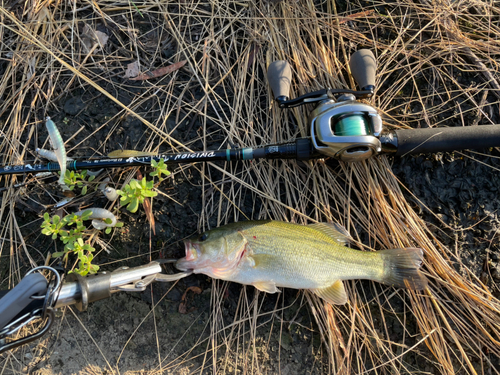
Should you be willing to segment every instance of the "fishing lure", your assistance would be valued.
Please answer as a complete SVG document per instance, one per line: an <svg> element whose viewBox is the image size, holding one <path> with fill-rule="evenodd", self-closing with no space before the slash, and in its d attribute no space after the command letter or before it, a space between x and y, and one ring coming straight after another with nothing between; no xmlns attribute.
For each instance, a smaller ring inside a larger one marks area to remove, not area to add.
<svg viewBox="0 0 500 375"><path fill-rule="evenodd" d="M103 182L99 184L98 189L102 191L104 193L105 188L106 190L107 184L110 180L110 179L111 178L107 177L102 181Z"/></svg>
<svg viewBox="0 0 500 375"><path fill-rule="evenodd" d="M66 197L60 201L53 206L53 208L60 208L71 202L74 198L75 197Z"/></svg>
<svg viewBox="0 0 500 375"><path fill-rule="evenodd" d="M66 170L67 158L64 143L59 131L54 123L51 118L47 116L46 121L46 125L49 135L49 139L54 151L57 161L59 164L61 173L58 182L61 185L66 186L64 182L64 178Z"/></svg>
<svg viewBox="0 0 500 375"><path fill-rule="evenodd" d="M103 173L101 172L105 170L103 168L97 171L87 170L87 174L88 176L92 176L96 177L101 173Z"/></svg>
<svg viewBox="0 0 500 375"><path fill-rule="evenodd" d="M114 188L110 187L106 187L104 190L104 193L108 200L113 201L114 201L118 198L118 194Z"/></svg>
<svg viewBox="0 0 500 375"><path fill-rule="evenodd" d="M34 177L41 178L52 176L52 172L41 172L34 175L36 176Z"/></svg>
<svg viewBox="0 0 500 375"><path fill-rule="evenodd" d="M107 186L107 184L110 180L107 176L99 186L99 190L101 190L108 200L113 201L115 201L118 197L118 195L115 189L111 187Z"/></svg>
<svg viewBox="0 0 500 375"><path fill-rule="evenodd" d="M38 155L48 160L53 161L58 161L56 154L54 151L44 149L36 148L35 151ZM69 161L73 161L74 159L67 157L66 156L66 160Z"/></svg>
<svg viewBox="0 0 500 375"><path fill-rule="evenodd" d="M108 227L113 227L117 224L117 220L114 214L107 210L102 208L94 208L94 207L82 211L76 212L75 215L80 216L86 211L93 211L89 218L95 220L92 220L92 226L97 229L100 230L104 229ZM108 224L104 222L104 219L111 219L112 223Z"/></svg>

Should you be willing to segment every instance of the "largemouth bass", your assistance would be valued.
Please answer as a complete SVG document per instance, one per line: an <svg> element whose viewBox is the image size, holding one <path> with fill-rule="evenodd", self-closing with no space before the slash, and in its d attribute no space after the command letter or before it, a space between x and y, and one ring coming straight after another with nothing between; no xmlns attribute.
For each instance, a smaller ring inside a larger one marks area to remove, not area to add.
<svg viewBox="0 0 500 375"><path fill-rule="evenodd" d="M176 262L176 267L183 271L189 270L216 278L253 286L262 291L274 293L281 287L310 290L332 304L346 304L347 297L342 280L367 279L398 287L404 287L419 290L426 286L427 280L419 271L423 257L423 249L415 248L394 249L371 252L355 250L345 246L350 237L347 231L340 225L324 223L305 225L301 225L277 221L250 221L235 223L220 227L191 238L185 241L186 256Z"/></svg>

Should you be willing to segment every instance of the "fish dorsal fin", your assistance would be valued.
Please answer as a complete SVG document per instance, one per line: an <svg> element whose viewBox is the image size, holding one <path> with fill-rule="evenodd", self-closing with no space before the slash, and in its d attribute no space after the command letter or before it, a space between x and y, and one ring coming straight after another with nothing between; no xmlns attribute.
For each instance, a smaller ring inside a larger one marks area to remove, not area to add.
<svg viewBox="0 0 500 375"><path fill-rule="evenodd" d="M314 229L324 234L342 244L345 245L350 242L352 238L349 233L342 225L335 223L316 223L308 225L309 227Z"/></svg>
<svg viewBox="0 0 500 375"><path fill-rule="evenodd" d="M271 293L281 292L280 291L276 286L275 282L271 281L259 281L252 283L252 285L259 290L264 292Z"/></svg>
<svg viewBox="0 0 500 375"><path fill-rule="evenodd" d="M311 289L311 291L328 302L337 305L344 305L347 301L347 297L342 280L338 280L330 286L325 288Z"/></svg>

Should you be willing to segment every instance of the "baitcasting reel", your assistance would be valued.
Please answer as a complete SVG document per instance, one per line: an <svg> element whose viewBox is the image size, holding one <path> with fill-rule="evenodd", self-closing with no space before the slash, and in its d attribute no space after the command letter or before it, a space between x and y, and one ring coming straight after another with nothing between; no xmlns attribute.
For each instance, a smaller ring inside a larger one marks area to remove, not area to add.
<svg viewBox="0 0 500 375"><path fill-rule="evenodd" d="M292 108L303 104L318 103L317 107L312 111L309 117L313 147L322 154L341 160L349 162L364 160L378 154L382 151L382 144L380 138L383 129L382 120L376 109L369 105L357 100L373 96L375 84L376 60L371 51L364 49L358 51L351 56L350 63L351 73L362 90L356 91L345 89L325 89L306 94L292 100L288 99L291 80L291 70L289 64L285 61L275 61L268 68L268 79L276 101L280 108Z"/></svg>
<svg viewBox="0 0 500 375"><path fill-rule="evenodd" d="M319 103L311 113L309 119L311 130L311 155L326 155L346 162L361 161L379 154L389 154L397 156L425 153L443 152L466 149L483 149L500 146L500 126L496 124L492 125L437 127L421 129L398 129L390 131L383 129L382 120L376 109L358 100L371 97L374 92L376 65L376 60L371 51L363 49L352 54L349 65L351 72L361 90L357 91L345 89L325 89L309 93L294 99L288 99L292 73L289 64L285 61L278 61L271 63L268 69L268 80L279 108L290 108L307 103Z"/></svg>

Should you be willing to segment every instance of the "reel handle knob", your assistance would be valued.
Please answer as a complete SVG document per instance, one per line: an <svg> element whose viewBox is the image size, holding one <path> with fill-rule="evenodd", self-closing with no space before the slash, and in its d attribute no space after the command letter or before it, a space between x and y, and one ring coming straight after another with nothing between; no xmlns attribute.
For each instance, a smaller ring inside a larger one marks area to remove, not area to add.
<svg viewBox="0 0 500 375"><path fill-rule="evenodd" d="M280 61L275 61L269 65L267 73L267 77L275 99L280 102L288 100L291 82L292 75L290 66L288 62L283 60L278 60Z"/></svg>
<svg viewBox="0 0 500 375"><path fill-rule="evenodd" d="M358 84L362 90L373 90L375 87L375 76L376 72L377 64L375 57L371 51L366 49L362 49L355 52L351 57L349 62L351 73Z"/></svg>

